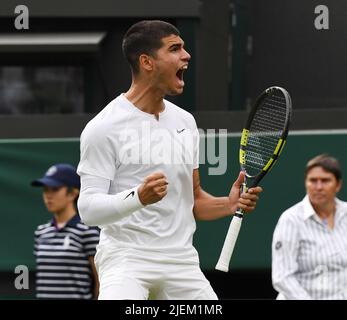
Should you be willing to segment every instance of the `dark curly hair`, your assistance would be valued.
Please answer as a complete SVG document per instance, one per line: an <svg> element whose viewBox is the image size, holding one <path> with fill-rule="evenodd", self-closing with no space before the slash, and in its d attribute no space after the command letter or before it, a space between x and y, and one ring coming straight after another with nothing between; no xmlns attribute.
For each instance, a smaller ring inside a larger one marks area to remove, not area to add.
<svg viewBox="0 0 347 320"><path fill-rule="evenodd" d="M139 70L139 58L141 54L145 54L155 56L156 51L161 48L162 44L162 38L172 35L180 36L180 33L176 27L169 23L163 21L157 20L143 20L131 26L126 33L123 39L122 46L122 50L125 57L129 63L134 74L138 74Z"/></svg>

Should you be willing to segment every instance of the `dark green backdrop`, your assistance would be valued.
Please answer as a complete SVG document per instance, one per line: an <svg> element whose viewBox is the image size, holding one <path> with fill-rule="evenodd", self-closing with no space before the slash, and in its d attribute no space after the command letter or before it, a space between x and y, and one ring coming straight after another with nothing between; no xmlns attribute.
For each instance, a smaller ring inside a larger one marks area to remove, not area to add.
<svg viewBox="0 0 347 320"><path fill-rule="evenodd" d="M43 175L46 168L57 162L69 162L77 166L79 156L79 143L77 139L39 140L0 140L0 199L1 207L0 242L0 270L7 271L14 270L15 266L22 264L26 265L33 271L35 267L32 254L33 246L33 233L37 225L46 222L51 216L46 211L42 201L40 188L34 188L30 186L30 181ZM330 153L339 159L345 172L347 160L346 143L347 132L338 134L298 134L289 136L287 145L283 152L282 157L271 173L262 183L264 190L256 211L245 218L231 263L231 269L252 269L271 268L271 241L274 228L279 216L283 210L300 200L304 196L303 171L306 162L315 155L324 152ZM198 223L194 241L199 252L202 268L206 270L213 269L219 255L230 220L226 218L218 221ZM215 195L226 195L238 172L238 149L239 137L228 137L228 169L225 174L217 176L208 175L208 164L202 164L200 170L202 186L209 192ZM339 198L346 199L346 188L342 188Z"/></svg>

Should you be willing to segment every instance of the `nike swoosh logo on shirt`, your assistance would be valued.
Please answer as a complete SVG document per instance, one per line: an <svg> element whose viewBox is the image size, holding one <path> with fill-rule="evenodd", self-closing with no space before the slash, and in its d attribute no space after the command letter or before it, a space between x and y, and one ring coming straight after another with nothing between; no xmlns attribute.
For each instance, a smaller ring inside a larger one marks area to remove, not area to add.
<svg viewBox="0 0 347 320"><path fill-rule="evenodd" d="M124 199L124 200L130 196L131 194L132 198L135 194L135 192L133 191L129 193Z"/></svg>
<svg viewBox="0 0 347 320"><path fill-rule="evenodd" d="M180 130L176 129L177 133L181 133L186 129L184 128Z"/></svg>

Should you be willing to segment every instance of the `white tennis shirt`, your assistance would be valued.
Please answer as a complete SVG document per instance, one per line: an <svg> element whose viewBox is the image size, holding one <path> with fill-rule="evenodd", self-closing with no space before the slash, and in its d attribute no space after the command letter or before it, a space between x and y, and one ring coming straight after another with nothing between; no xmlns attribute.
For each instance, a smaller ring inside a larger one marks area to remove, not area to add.
<svg viewBox="0 0 347 320"><path fill-rule="evenodd" d="M336 199L336 209L333 229L329 229L326 223L320 219L314 210L307 195L302 201L287 210L281 215L273 235L272 252L272 279L274 287L280 294L278 299L347 299L347 203Z"/></svg>
<svg viewBox="0 0 347 320"><path fill-rule="evenodd" d="M172 254L190 260L197 261L197 254L192 244L193 237L196 227L193 211L194 200L193 191L193 170L199 166L199 138L196 123L191 114L168 101L164 99L165 107L158 120L153 115L143 112L134 106L122 93L109 104L87 124L81 135L81 156L77 171L80 175L87 174L111 180L108 194L115 194L134 187L142 183L145 177L157 171L161 171L166 175L168 182L168 193L161 201L147 206L120 220L115 223L101 226L100 245L113 246L117 248L133 248L142 250L161 251Z"/></svg>

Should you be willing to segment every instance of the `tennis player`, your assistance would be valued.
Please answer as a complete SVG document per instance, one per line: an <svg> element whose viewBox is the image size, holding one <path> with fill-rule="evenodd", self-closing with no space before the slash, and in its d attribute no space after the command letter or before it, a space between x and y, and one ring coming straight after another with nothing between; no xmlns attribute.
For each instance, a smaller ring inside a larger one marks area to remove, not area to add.
<svg viewBox="0 0 347 320"><path fill-rule="evenodd" d="M247 212L254 211L261 187L250 189L249 193L239 196L239 189L244 179L243 172L239 175L227 197L215 197L201 190L199 176L199 138L196 124L192 115L165 99L166 95L182 94L184 86L183 73L187 69L190 58L178 31L173 25L162 21L142 21L133 25L124 36L122 49L132 71L132 83L128 91L112 101L93 119L88 123L81 135L81 152L78 172L81 177L81 193L78 204L82 220L88 225L96 225L101 227L100 241L95 258L100 284L99 299L147 299L149 295L157 299L217 299L216 294L200 269L198 254L192 244L193 235L196 227L195 219L212 220L232 215L239 206Z"/></svg>

